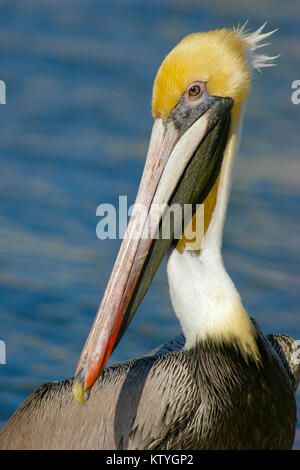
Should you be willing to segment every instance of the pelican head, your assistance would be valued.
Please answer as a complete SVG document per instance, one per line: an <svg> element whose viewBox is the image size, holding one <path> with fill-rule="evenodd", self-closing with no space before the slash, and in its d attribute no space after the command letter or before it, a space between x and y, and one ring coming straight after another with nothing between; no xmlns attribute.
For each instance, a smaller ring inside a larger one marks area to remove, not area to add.
<svg viewBox="0 0 300 470"><path fill-rule="evenodd" d="M204 204L204 218L203 235L192 248L195 257L204 251L220 263L220 256L222 233L227 204L232 161L236 152L241 125L243 106L249 93L252 69L273 65L272 58L257 54L258 43L273 32L262 34L263 26L250 34L244 27L237 30L224 29L192 34L183 39L167 56L161 64L154 82L152 105L154 123L144 170L131 219L93 325L77 366L73 390L75 398L83 404L88 392L103 369L112 351L122 336L146 292L160 263L171 246L179 256L192 247L185 231L180 239L175 238L176 228L174 222L168 239L161 236L163 214L153 218L153 207L192 204L194 208L191 224L199 209L197 204ZM246 316L243 321L244 347L255 352L255 343L251 338L251 325Z"/></svg>

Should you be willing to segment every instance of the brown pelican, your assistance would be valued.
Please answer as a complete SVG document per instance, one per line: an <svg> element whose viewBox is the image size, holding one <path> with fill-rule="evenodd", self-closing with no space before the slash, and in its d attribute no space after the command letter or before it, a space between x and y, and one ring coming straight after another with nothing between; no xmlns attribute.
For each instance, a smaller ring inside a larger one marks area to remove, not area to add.
<svg viewBox="0 0 300 470"><path fill-rule="evenodd" d="M272 58L257 53L260 41L273 33L262 33L263 27L254 32L224 29L189 35L180 42L163 61L154 82L152 108L154 123L145 167L132 216L96 318L78 364L74 379L43 384L27 398L4 427L0 435L0 448L8 449L287 449L292 447L295 432L296 410L294 395L298 383L300 366L299 347L294 339L285 335L264 335L255 322L247 314L237 291L222 262L221 249L222 234L228 199L232 166L241 131L244 106L249 91L252 70L272 65ZM167 270L172 303L184 333L147 356L104 368L106 362L124 332L145 294L158 267L168 251ZM157 216L153 206L193 204L194 213L188 224L195 225L200 204L204 204L204 227L196 241L187 236L188 223L181 238L175 236L182 221L171 223L171 237L162 237L166 212Z"/></svg>

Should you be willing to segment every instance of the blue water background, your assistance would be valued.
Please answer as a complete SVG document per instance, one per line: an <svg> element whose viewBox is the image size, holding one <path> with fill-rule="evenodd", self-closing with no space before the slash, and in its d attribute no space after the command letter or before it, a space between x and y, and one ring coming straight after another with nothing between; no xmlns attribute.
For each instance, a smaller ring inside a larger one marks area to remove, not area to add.
<svg viewBox="0 0 300 470"><path fill-rule="evenodd" d="M299 305L300 301L300 188L299 127L300 107L291 103L291 83L300 77L299 59L300 45L300 3L294 0L282 4L281 0L241 2L176 0L142 1L17 0L0 2L0 78L7 84L7 104L0 107L0 337L6 344L7 364L0 366L0 425L4 423L30 392L43 381L63 379L72 375L104 290L120 244L119 240L101 241L96 238L96 208L101 202L117 204L119 195L128 195L129 204L133 204L143 166L152 124L150 108L152 83L162 59L175 44L189 32L235 26L249 18L249 27L257 28L267 19L267 30L279 28L267 50L270 55L279 55L278 66L256 73L247 105L242 142L234 173L233 186L225 229L223 252L226 265L239 290L250 315L254 316L266 333L283 332L300 339ZM125 360L142 354L178 333L179 327L169 299L164 262L125 336L112 357L113 361ZM298 427L294 448L300 448L300 431ZM300 397L298 391L297 402L300 410Z"/></svg>

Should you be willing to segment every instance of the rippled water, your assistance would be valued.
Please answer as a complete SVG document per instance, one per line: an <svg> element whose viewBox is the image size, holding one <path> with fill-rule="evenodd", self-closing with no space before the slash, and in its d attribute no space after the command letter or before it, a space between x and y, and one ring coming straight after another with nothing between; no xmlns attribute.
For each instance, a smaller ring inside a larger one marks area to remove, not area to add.
<svg viewBox="0 0 300 470"><path fill-rule="evenodd" d="M232 192L224 237L224 259L249 311L266 332L285 332L300 339L299 305L300 301L300 198L299 119L300 107L291 103L291 82L299 78L299 3L295 0L286 2L283 9L280 1L254 1L238 6L236 2L209 1L88 1L29 0L9 2L0 0L0 78L7 84L7 104L0 107L0 291L0 338L6 342L8 364L0 366L0 422L4 423L27 395L41 382L62 379L72 375L117 253L120 241L99 241L96 237L96 207L103 202L116 204L120 195L127 195L133 204L142 169L152 124L150 109L152 83L157 69L165 55L183 36L194 31L235 26L249 18L249 27L256 28L268 19L268 28L279 28L268 51L272 55L281 54L277 67L256 74L246 112L241 150L235 169ZM139 355L177 334L179 328L169 300L165 269L163 264L125 336L112 357L114 361ZM300 448L299 428L294 447Z"/></svg>

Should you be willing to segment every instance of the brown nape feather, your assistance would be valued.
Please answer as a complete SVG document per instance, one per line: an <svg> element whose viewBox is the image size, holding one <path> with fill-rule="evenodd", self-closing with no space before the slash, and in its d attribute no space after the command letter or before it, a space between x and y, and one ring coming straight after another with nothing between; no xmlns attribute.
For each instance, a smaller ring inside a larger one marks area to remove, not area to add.
<svg viewBox="0 0 300 470"><path fill-rule="evenodd" d="M106 368L93 389L89 401L83 406L77 403L72 396L72 379L61 382L49 382L36 389L19 408L0 433L0 449L7 449L232 449L288 449L292 447L295 432L296 412L294 396L295 378L289 368L288 361L289 353L279 349L278 335L270 335L270 342L255 325L258 332L258 345L261 357L260 365L252 361L245 362L245 357L233 345L202 342L189 351L182 351L185 339L181 336L157 349L153 355L130 361ZM271 347L276 339L278 353Z"/></svg>

